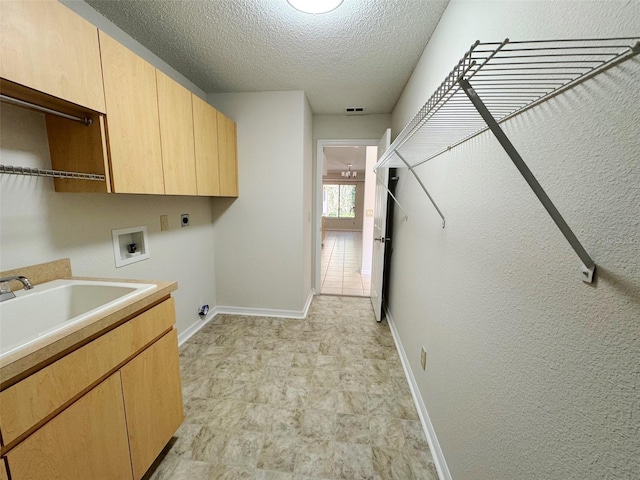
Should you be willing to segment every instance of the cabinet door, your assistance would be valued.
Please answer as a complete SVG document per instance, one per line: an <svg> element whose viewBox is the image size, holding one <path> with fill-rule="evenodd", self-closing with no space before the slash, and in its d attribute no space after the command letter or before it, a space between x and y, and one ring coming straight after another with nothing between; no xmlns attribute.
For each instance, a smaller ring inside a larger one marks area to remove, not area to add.
<svg viewBox="0 0 640 480"><path fill-rule="evenodd" d="M219 156L218 147L217 110L195 95L192 94L193 110L193 121L197 179L197 194L203 196L220 196Z"/></svg>
<svg viewBox="0 0 640 480"><path fill-rule="evenodd" d="M164 194L163 167L162 163L156 80L156 69L139 57L101 31L99 33L104 81L107 121L107 131L112 183L112 191L116 193L133 193Z"/></svg>
<svg viewBox="0 0 640 480"><path fill-rule="evenodd" d="M238 197L237 164L236 125L236 123L218 111L217 121L218 119L218 129L220 185L220 195L228 197Z"/></svg>
<svg viewBox="0 0 640 480"><path fill-rule="evenodd" d="M0 461L0 480L8 480L8 476L5 464L5 462L4 458L1 458Z"/></svg>
<svg viewBox="0 0 640 480"><path fill-rule="evenodd" d="M97 28L70 10L58 1L2 1L0 9L0 77L25 86L100 112L105 112L105 107Z"/></svg>
<svg viewBox="0 0 640 480"><path fill-rule="evenodd" d="M105 182L63 178L54 178L55 192L111 192L111 184L109 174L105 121L104 115L92 115L95 119L94 124L88 127L78 123L53 115L45 115L46 124L52 168L57 170L100 174L105 175Z"/></svg>
<svg viewBox="0 0 640 480"><path fill-rule="evenodd" d="M120 373L115 373L7 453L7 458L12 480L46 479L51 480L97 480L132 479L132 474L121 388Z"/></svg>
<svg viewBox="0 0 640 480"><path fill-rule="evenodd" d="M134 479L140 480L183 421L183 412L176 329L174 329L124 366L121 370L124 399Z"/></svg>
<svg viewBox="0 0 640 480"><path fill-rule="evenodd" d="M156 70L158 94L158 102L165 194L192 195L197 194L194 146L193 115L191 92L160 71Z"/></svg>

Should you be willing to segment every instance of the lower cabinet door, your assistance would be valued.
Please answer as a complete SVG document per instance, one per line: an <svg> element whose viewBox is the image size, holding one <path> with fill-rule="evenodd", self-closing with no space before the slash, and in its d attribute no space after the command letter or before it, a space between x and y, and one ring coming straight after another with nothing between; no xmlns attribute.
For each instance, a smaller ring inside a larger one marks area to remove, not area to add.
<svg viewBox="0 0 640 480"><path fill-rule="evenodd" d="M134 479L140 480L183 421L183 411L177 340L177 333L175 328L124 366L121 371L125 407Z"/></svg>
<svg viewBox="0 0 640 480"><path fill-rule="evenodd" d="M0 461L0 480L8 480L8 475L6 469L5 462L4 458L1 458Z"/></svg>
<svg viewBox="0 0 640 480"><path fill-rule="evenodd" d="M36 479L59 480L98 480L131 479L132 475L122 394L122 387L119 373L115 373L78 400L19 444L6 455L12 480L32 480Z"/></svg>

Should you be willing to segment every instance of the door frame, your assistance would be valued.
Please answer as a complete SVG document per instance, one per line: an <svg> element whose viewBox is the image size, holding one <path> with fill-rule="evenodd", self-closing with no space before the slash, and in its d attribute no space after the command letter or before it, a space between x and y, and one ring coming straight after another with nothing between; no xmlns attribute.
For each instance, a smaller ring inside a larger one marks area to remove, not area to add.
<svg viewBox="0 0 640 480"><path fill-rule="evenodd" d="M312 285L315 293L319 295L321 287L321 234L322 201L323 157L323 151L324 147L340 146L378 146L379 139L318 139L316 145L316 149L313 187L314 185L313 198L313 252Z"/></svg>

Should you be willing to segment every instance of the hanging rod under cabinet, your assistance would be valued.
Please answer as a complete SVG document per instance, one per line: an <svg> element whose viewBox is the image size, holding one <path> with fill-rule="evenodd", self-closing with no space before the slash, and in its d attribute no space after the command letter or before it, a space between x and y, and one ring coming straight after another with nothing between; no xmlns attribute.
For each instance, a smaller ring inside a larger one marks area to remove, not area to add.
<svg viewBox="0 0 640 480"><path fill-rule="evenodd" d="M91 126L94 122L92 118L88 117L79 117L61 112L29 102L25 101L1 94L0 95L0 101L22 107L24 107L45 113L58 116L63 118L81 123L86 126Z"/></svg>
<svg viewBox="0 0 640 480"><path fill-rule="evenodd" d="M74 172L55 170L43 169L27 167L0 165L0 174L9 174L31 176L49 177L96 181L105 181L105 175L98 174Z"/></svg>

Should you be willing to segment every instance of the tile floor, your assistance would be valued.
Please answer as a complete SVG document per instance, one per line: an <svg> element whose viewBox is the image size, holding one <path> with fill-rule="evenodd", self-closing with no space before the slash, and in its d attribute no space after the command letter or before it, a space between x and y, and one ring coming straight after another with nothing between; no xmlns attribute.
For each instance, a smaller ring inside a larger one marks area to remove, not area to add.
<svg viewBox="0 0 640 480"><path fill-rule="evenodd" d="M182 346L180 353L186 420L146 475L145 480L229 480L320 480L324 479L373 480L437 480L437 475L388 325L375 322L369 299L332 296L316 296L305 320L219 315Z"/></svg>
<svg viewBox="0 0 640 480"><path fill-rule="evenodd" d="M321 256L321 278L322 282L321 289L321 294L364 296L369 297L371 275L361 275L362 245L362 232L350 232L326 231L325 240Z"/></svg>

